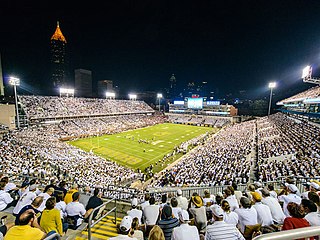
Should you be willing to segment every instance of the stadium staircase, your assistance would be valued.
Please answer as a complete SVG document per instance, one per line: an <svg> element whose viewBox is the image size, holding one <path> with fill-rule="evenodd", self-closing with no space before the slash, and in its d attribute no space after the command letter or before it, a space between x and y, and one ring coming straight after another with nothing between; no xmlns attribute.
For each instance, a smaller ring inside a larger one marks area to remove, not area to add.
<svg viewBox="0 0 320 240"><path fill-rule="evenodd" d="M115 224L114 221L114 217L112 216L107 216L104 218L99 222L91 228L91 231L92 239L108 239L111 237L117 236L118 235L117 230L117 224L120 224L122 218L117 218L117 222ZM88 236L88 230L86 229L81 232L82 235ZM75 238L79 240L82 239L87 239L87 237L77 237L79 238Z"/></svg>

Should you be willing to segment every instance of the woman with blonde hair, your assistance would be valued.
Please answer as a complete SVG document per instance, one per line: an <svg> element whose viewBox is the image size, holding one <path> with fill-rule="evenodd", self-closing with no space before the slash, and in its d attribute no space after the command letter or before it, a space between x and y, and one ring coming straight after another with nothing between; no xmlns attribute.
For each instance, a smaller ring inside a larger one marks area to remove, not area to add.
<svg viewBox="0 0 320 240"><path fill-rule="evenodd" d="M155 225L151 230L149 234L148 240L165 240L164 234L161 228L157 225Z"/></svg>

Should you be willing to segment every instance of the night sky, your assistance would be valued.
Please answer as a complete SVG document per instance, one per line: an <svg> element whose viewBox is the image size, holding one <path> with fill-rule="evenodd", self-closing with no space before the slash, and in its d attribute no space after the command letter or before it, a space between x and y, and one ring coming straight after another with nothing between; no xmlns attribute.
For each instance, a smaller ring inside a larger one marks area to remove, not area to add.
<svg viewBox="0 0 320 240"><path fill-rule="evenodd" d="M296 1L292 0L260 1L217 1L213 0L183 1L167 0L131 1L60 1L25 1L1 0L0 13L1 26L0 49L4 76L15 75L19 77L23 84L21 88L30 93L39 93L48 81L49 57L49 42L59 20L61 29L68 42L67 46L69 65L72 74L77 67L93 71L93 80L110 79L124 91L134 90L139 91L149 90L160 91L169 86L169 79L172 73L176 75L178 86L182 88L189 82L208 82L208 90L223 94L245 90L253 97L268 95L268 82L274 80L279 84L274 95L285 97L312 86L301 81L301 71L304 66L311 64L316 74L320 64L320 1L316 0Z"/></svg>

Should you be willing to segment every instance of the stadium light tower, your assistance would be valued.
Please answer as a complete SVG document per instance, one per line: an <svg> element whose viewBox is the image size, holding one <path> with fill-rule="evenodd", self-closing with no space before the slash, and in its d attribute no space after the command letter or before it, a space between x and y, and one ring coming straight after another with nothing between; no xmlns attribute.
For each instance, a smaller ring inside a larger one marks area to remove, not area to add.
<svg viewBox="0 0 320 240"><path fill-rule="evenodd" d="M270 89L270 94L269 105L268 112L268 116L269 118L271 108L272 98L272 92L273 88L277 87L276 86L276 82L270 82L268 86Z"/></svg>
<svg viewBox="0 0 320 240"><path fill-rule="evenodd" d="M20 126L19 117L18 106L17 95L16 86L19 86L20 84L20 79L15 77L11 77L13 76L9 77L9 84L13 86L14 87L15 103L16 112L17 122L17 127L19 130Z"/></svg>
<svg viewBox="0 0 320 240"><path fill-rule="evenodd" d="M135 94L129 94L129 99L132 100L136 100L137 99L137 95Z"/></svg>
<svg viewBox="0 0 320 240"><path fill-rule="evenodd" d="M160 105L161 107L160 103L161 99L163 96L160 92L159 94L158 92L157 97L159 100L159 113L160 111Z"/></svg>
<svg viewBox="0 0 320 240"><path fill-rule="evenodd" d="M74 94L75 90L70 88L71 89L67 88L61 88L59 89L60 95L60 97L63 96L69 97L70 94L72 98L73 96L74 98Z"/></svg>
<svg viewBox="0 0 320 240"><path fill-rule="evenodd" d="M107 98L111 99L115 99L115 93L113 92L106 92L106 98L109 99Z"/></svg>
<svg viewBox="0 0 320 240"><path fill-rule="evenodd" d="M303 69L302 74L303 83L304 82L316 84L320 84L320 78L317 78L313 77L312 79L312 68L311 66L307 66Z"/></svg>

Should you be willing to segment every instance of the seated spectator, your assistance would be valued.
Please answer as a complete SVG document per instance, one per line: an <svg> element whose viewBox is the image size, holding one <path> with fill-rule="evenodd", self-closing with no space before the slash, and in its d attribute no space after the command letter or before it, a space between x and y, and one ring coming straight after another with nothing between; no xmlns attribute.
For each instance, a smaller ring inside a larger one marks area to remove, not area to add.
<svg viewBox="0 0 320 240"><path fill-rule="evenodd" d="M137 217L134 217L132 221L131 228L130 236L134 238L137 238L137 240L144 240L144 236L142 231L140 230L139 226L139 224L140 226L139 221Z"/></svg>
<svg viewBox="0 0 320 240"><path fill-rule="evenodd" d="M13 199L8 192L7 193L4 189L6 185L6 182L2 181L0 181L0 211L2 211L12 206L14 206L14 202Z"/></svg>
<svg viewBox="0 0 320 240"><path fill-rule="evenodd" d="M234 194L238 202L238 204L240 204L240 200L242 196L242 192L238 190L238 186L236 182L232 182L232 186L234 190Z"/></svg>
<svg viewBox="0 0 320 240"><path fill-rule="evenodd" d="M225 198L229 203L231 211L233 211L237 208L239 208L239 205L237 200L234 194L234 190L232 186L228 186L225 190L224 188L224 196Z"/></svg>
<svg viewBox="0 0 320 240"><path fill-rule="evenodd" d="M194 219L194 223L195 225L198 229L199 233L205 234L207 222L206 212L206 208L203 205L203 201L201 197L201 196L196 195L191 197L191 208L189 208L189 210Z"/></svg>
<svg viewBox="0 0 320 240"><path fill-rule="evenodd" d="M316 204L311 201L307 199L302 199L301 204L301 209L304 213L305 217L304 218L308 221L311 226L320 226L320 215L317 208Z"/></svg>
<svg viewBox="0 0 320 240"><path fill-rule="evenodd" d="M203 197L204 206L209 207L214 204L214 199L212 198L208 189L205 189L204 192L204 199Z"/></svg>
<svg viewBox="0 0 320 240"><path fill-rule="evenodd" d="M61 219L60 212L59 210L55 208L56 202L56 198L54 197L50 197L46 202L46 207L42 213L40 221L40 225L43 230L48 234L48 233L53 231L63 236L65 232L66 232L68 228L68 224L63 224Z"/></svg>
<svg viewBox="0 0 320 240"><path fill-rule="evenodd" d="M140 226L142 222L142 220L141 222L142 218L142 210L137 209L138 201L138 199L137 198L133 198L131 202L132 209L128 211L127 210L127 215L132 217L133 219L138 218L139 224Z"/></svg>
<svg viewBox="0 0 320 240"><path fill-rule="evenodd" d="M250 200L246 197L242 197L240 200L240 205L241 207L236 209L235 211L238 215L239 219L239 227L241 232L244 233L245 227L246 226L254 225L258 224L257 217L257 211L251 205L251 204Z"/></svg>
<svg viewBox="0 0 320 240"><path fill-rule="evenodd" d="M66 207L66 203L62 200L64 199L64 195L63 192L58 192L56 195L56 204L55 208L59 210L60 212L60 216L62 220L63 223L66 216L67 218Z"/></svg>
<svg viewBox="0 0 320 240"><path fill-rule="evenodd" d="M75 192L72 196L73 201L71 203L67 204L66 209L67 216L69 227L75 230L76 229L80 226L83 220L83 218L86 218L87 217L85 207L80 203L79 202L79 196L80 196L79 192Z"/></svg>
<svg viewBox="0 0 320 240"><path fill-rule="evenodd" d="M122 220L119 226L119 235L115 237L112 237L108 240L137 240L137 238L134 238L130 236L128 236L130 233L132 221L132 218L129 216L125 216Z"/></svg>
<svg viewBox="0 0 320 240"><path fill-rule="evenodd" d="M73 198L72 197L74 193L78 192L78 186L77 184L73 184L71 189L68 191L67 192L64 199L64 202L67 204L73 201Z"/></svg>
<svg viewBox="0 0 320 240"><path fill-rule="evenodd" d="M22 208L27 205L30 205L32 202L37 196L35 192L37 188L37 185L33 184L34 185L29 186L29 191L25 191L20 198L17 203L17 204L13 210L13 214L15 215L19 213Z"/></svg>
<svg viewBox="0 0 320 240"><path fill-rule="evenodd" d="M268 206L261 203L262 197L259 192L253 192L251 193L252 197L253 207L255 208L257 212L257 216L258 224L261 224L261 226L269 226L273 224L273 221L271 212L269 207Z"/></svg>
<svg viewBox="0 0 320 240"><path fill-rule="evenodd" d="M89 200L86 206L86 212L91 211L95 208L103 204L103 202L101 198L102 194L99 190L98 188L95 188L93 196L89 198ZM93 218L91 219L96 219L96 218L99 212L101 214L102 212L105 208L105 206L97 210L93 213ZM99 219L99 216L98 217Z"/></svg>
<svg viewBox="0 0 320 240"><path fill-rule="evenodd" d="M161 209L166 205L168 205L168 201L167 203L168 199L167 193L165 193L161 195L161 200L160 209Z"/></svg>
<svg viewBox="0 0 320 240"><path fill-rule="evenodd" d="M161 228L157 225L155 225L151 230L148 236L148 240L165 240L164 234Z"/></svg>
<svg viewBox="0 0 320 240"><path fill-rule="evenodd" d="M288 230L306 227L309 227L310 225L308 221L304 218L304 214L300 207L297 203L293 202L289 202L291 203L288 203L287 208L290 215L290 216L285 218L282 228L282 230Z"/></svg>
<svg viewBox="0 0 320 240"><path fill-rule="evenodd" d="M197 227L195 226L190 226L189 223L189 215L187 211L185 210L181 210L183 211L179 212L179 218L180 226L174 228L172 232L172 240L200 240L200 239Z"/></svg>
<svg viewBox="0 0 320 240"><path fill-rule="evenodd" d="M235 227L238 223L239 218L236 212L231 211L230 206L227 200L222 200L221 205L221 206L224 211L224 219L223 219L225 223L234 225Z"/></svg>
<svg viewBox="0 0 320 240"><path fill-rule="evenodd" d="M44 239L46 237L46 233L42 231L37 221L37 218L35 213L32 209L28 209L20 215L19 220L19 225L14 226L8 230L7 234L5 235L4 240L25 240L29 239L36 240Z"/></svg>
<svg viewBox="0 0 320 240"><path fill-rule="evenodd" d="M79 202L85 206L87 206L89 200L92 196L91 192L91 188L88 186L86 186L83 193L80 194L80 198Z"/></svg>
<svg viewBox="0 0 320 240"><path fill-rule="evenodd" d="M225 223L223 220L224 216L224 212L222 208L221 207L217 205L213 205L211 208L213 214L214 222L212 225L207 226L207 230L205 235L205 239L207 240L226 239L239 239L244 240L244 238L238 229L234 225Z"/></svg>
<svg viewBox="0 0 320 240"><path fill-rule="evenodd" d="M309 192L308 195L309 200L310 200L315 203L318 209L318 212L320 212L320 198L318 194L314 192Z"/></svg>
<svg viewBox="0 0 320 240"><path fill-rule="evenodd" d="M294 184L286 184L286 189L288 193L288 195L284 195L278 196L278 200L281 202L283 202L283 211L286 217L290 216L289 212L287 207L290 202L293 202L298 204L298 206L301 202L301 198L297 195L298 189Z"/></svg>
<svg viewBox="0 0 320 240"><path fill-rule="evenodd" d="M43 197L41 196L39 196L35 198L30 205L26 205L26 206L22 208L16 216L15 223L15 225L19 225L19 219L22 213L23 213L27 210L32 209L35 213L38 219L39 217L40 219L41 213L38 209L40 205L41 205L43 201Z"/></svg>
<svg viewBox="0 0 320 240"><path fill-rule="evenodd" d="M0 239L3 240L4 237L9 229L14 226L14 223L9 223L7 224L1 225L0 228Z"/></svg>
<svg viewBox="0 0 320 240"><path fill-rule="evenodd" d="M262 199L261 202L265 205L267 205L270 209L272 217L274 224L283 224L283 222L285 218L285 216L279 203L276 198L270 196L270 194L268 190L262 189L261 191L262 195Z"/></svg>
<svg viewBox="0 0 320 240"><path fill-rule="evenodd" d="M172 210L171 206L167 205L165 205L162 210L161 219L158 223L164 234L166 240L170 240L171 239L172 231L175 227L179 226L179 222L177 218L173 217Z"/></svg>
<svg viewBox="0 0 320 240"><path fill-rule="evenodd" d="M40 194L39 195L39 196L43 196L43 201L39 208L38 209L41 213L45 208L45 204L47 200L48 199L52 196L54 192L54 188L52 187L50 187L44 190L46 191Z"/></svg>

